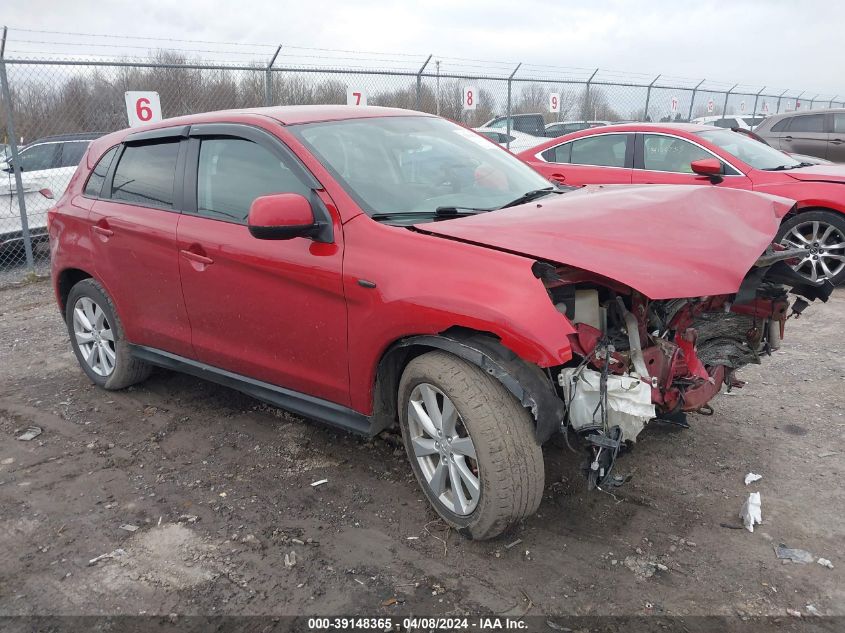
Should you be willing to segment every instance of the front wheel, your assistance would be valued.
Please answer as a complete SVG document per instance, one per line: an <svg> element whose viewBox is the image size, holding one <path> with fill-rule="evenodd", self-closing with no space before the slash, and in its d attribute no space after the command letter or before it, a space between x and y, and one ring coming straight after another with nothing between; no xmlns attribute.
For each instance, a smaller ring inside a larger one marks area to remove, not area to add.
<svg viewBox="0 0 845 633"><path fill-rule="evenodd" d="M797 214L782 224L776 239L779 243L790 248L799 248L804 250L804 254L793 268L801 275L814 282L826 279L837 285L845 281L845 215L831 211L808 211Z"/></svg>
<svg viewBox="0 0 845 633"><path fill-rule="evenodd" d="M535 512L541 500L544 484L544 471L542 451L534 436L534 427L528 411L494 378L468 362L441 351L434 351L413 359L405 369L399 387L400 420L404 444L414 472L427 498L441 517L465 536L475 539L487 539L497 536L519 521Z"/></svg>

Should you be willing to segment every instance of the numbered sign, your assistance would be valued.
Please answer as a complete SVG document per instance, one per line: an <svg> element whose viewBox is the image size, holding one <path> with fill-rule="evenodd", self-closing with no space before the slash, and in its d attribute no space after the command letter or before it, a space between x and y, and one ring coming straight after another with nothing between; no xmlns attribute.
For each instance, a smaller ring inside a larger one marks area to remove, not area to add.
<svg viewBox="0 0 845 633"><path fill-rule="evenodd" d="M477 92L477 88L473 86L466 86L463 90L463 100L462 104L463 110L475 110L476 108L478 96Z"/></svg>
<svg viewBox="0 0 845 633"><path fill-rule="evenodd" d="M796 99L795 106L795 110L799 110L801 106L801 102L797 100Z"/></svg>
<svg viewBox="0 0 845 633"><path fill-rule="evenodd" d="M672 112L676 112L678 111L679 101L677 97L673 96L672 95L670 102L670 108Z"/></svg>
<svg viewBox="0 0 845 633"><path fill-rule="evenodd" d="M762 107L762 111L764 114L768 114L769 112L769 106L767 102L763 102Z"/></svg>
<svg viewBox="0 0 845 633"><path fill-rule="evenodd" d="M162 116L159 95L157 92L149 91L125 91L125 99L128 121L130 127L134 127L153 122L162 121Z"/></svg>
<svg viewBox="0 0 845 633"><path fill-rule="evenodd" d="M715 105L713 100L711 98L707 103L707 112L709 113L713 113Z"/></svg>
<svg viewBox="0 0 845 633"><path fill-rule="evenodd" d="M746 104L744 100L740 102L740 112L742 113L746 112L745 111Z"/></svg>
<svg viewBox="0 0 845 633"><path fill-rule="evenodd" d="M554 113L560 113L560 94L556 93L550 93L549 98L549 112Z"/></svg>
<svg viewBox="0 0 845 633"><path fill-rule="evenodd" d="M347 90L347 105L358 106L367 106L367 98L366 94L363 90L351 88Z"/></svg>

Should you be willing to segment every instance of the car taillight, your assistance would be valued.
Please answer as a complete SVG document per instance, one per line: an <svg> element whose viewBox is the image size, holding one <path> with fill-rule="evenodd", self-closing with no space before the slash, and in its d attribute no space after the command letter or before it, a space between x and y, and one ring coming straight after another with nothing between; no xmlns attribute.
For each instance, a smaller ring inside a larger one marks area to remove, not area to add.
<svg viewBox="0 0 845 633"><path fill-rule="evenodd" d="M54 195L50 188L44 188L39 190L39 193L46 198L51 200L54 199Z"/></svg>

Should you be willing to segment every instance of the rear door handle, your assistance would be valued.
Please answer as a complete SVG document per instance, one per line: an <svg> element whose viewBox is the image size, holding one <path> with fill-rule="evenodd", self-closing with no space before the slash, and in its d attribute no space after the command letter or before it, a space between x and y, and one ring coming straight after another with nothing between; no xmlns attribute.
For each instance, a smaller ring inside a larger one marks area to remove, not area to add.
<svg viewBox="0 0 845 633"><path fill-rule="evenodd" d="M205 265L203 266L213 264L213 259L203 255L194 252L189 250L180 250L181 255L190 261L200 264Z"/></svg>
<svg viewBox="0 0 845 633"><path fill-rule="evenodd" d="M782 139L783 140L792 142L791 141L794 139L790 136L787 136Z"/></svg>
<svg viewBox="0 0 845 633"><path fill-rule="evenodd" d="M843 143L843 140L841 139L834 139L830 142L833 144L838 144L836 145Z"/></svg>
<svg viewBox="0 0 845 633"><path fill-rule="evenodd" d="M108 228L100 226L94 225L92 227L92 231L102 236L106 237L110 237L114 235L114 231Z"/></svg>

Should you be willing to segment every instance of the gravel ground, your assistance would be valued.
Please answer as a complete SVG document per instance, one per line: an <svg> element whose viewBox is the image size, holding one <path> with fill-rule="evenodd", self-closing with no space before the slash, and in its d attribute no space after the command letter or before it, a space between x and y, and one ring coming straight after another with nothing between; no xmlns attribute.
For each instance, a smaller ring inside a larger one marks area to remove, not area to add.
<svg viewBox="0 0 845 633"><path fill-rule="evenodd" d="M546 492L539 512L511 533L491 542L471 542L446 529L422 498L395 434L369 441L335 432L197 379L158 370L145 384L118 393L93 388L76 364L48 282L0 289L0 615L59 614L457 614L470 613L618 615L787 615L787 609L845 616L844 450L839 436L845 429L844 291L789 324L784 348L761 366L745 368L746 389L716 398L713 417L691 416L691 430L651 424L617 467L634 478L616 493L586 492L579 457L550 444L546 449ZM753 534L738 528L738 511L750 491L761 492L763 521ZM831 560L833 569L817 564L784 564L773 551L780 542ZM30 442L16 440L21 428L39 425L44 433ZM747 488L742 479L750 470L764 477Z"/></svg>

